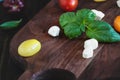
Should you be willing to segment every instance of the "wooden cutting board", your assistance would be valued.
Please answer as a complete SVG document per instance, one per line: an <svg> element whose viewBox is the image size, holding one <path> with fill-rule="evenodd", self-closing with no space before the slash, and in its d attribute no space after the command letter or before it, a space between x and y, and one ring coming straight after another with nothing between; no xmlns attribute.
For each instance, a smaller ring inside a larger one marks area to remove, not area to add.
<svg viewBox="0 0 120 80"><path fill-rule="evenodd" d="M99 47L94 51L94 57L87 59L82 58L82 54L84 42L87 39L85 35L83 35L76 39L72 40L70 40L64 36L63 32L61 30L60 36L55 38L49 36L47 32L50 27L54 25L58 25L59 27L59 17L64 11L60 9L57 0L51 0L40 12L23 27L13 38L10 44L10 53L11 55L19 65L21 68L25 69L25 72L20 76L18 80L30 80L30 78L38 72L40 72L47 69L54 68L59 68L66 69L74 73L76 76L78 78L86 68L93 60L97 55L98 54L100 54L110 49L111 50L116 50L110 47L105 49L102 49L104 45L105 46L109 46L105 43L99 43ZM92 0L79 0L79 4L77 8L78 9L87 8L92 9L96 9L101 11L105 13L105 16L103 20L104 20L111 24L112 25L115 17L120 14L120 10L117 6L116 4L116 0L107 0L106 2L98 3L97 3ZM42 47L40 51L35 55L34 56L25 58L18 55L17 49L21 42L28 39L34 39L32 38L37 39L42 43ZM114 43L114 45L118 45L119 45L120 43ZM119 50L118 46L114 48L116 48L118 50ZM113 45L112 43L110 46Z"/></svg>

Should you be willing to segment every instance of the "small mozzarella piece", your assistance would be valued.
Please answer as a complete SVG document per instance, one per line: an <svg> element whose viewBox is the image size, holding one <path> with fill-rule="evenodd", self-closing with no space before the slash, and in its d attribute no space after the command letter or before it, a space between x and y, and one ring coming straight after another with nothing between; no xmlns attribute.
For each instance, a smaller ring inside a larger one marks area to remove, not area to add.
<svg viewBox="0 0 120 80"><path fill-rule="evenodd" d="M106 15L101 11L99 11L95 9L92 9L92 10L96 15L96 20L100 20Z"/></svg>
<svg viewBox="0 0 120 80"><path fill-rule="evenodd" d="M57 26L51 26L48 31L48 34L54 37L59 36L60 30L61 29Z"/></svg>
<svg viewBox="0 0 120 80"><path fill-rule="evenodd" d="M93 53L94 49L96 49L98 46L98 41L96 39L92 38L93 39L89 39L84 42L84 49L82 55L83 58L89 58L93 57Z"/></svg>
<svg viewBox="0 0 120 80"><path fill-rule="evenodd" d="M87 48L83 50L82 57L85 58L89 58L93 57L93 49L89 48Z"/></svg>
<svg viewBox="0 0 120 80"><path fill-rule="evenodd" d="M89 39L84 42L84 48L87 49L85 48L90 48L90 46L93 50L97 48L98 46L98 41L97 40L93 38L94 39Z"/></svg>
<svg viewBox="0 0 120 80"><path fill-rule="evenodd" d="M105 0L93 0L96 2L103 2L107 0Z"/></svg>
<svg viewBox="0 0 120 80"><path fill-rule="evenodd" d="M117 0L116 2L118 7L120 8L120 0Z"/></svg>

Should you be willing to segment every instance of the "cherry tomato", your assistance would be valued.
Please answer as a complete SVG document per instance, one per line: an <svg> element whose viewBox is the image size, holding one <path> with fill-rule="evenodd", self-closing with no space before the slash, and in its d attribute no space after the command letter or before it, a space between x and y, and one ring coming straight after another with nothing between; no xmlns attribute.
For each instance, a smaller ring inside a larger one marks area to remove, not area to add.
<svg viewBox="0 0 120 80"><path fill-rule="evenodd" d="M62 9L66 11L72 11L76 9L78 5L78 0L59 0L59 4Z"/></svg>

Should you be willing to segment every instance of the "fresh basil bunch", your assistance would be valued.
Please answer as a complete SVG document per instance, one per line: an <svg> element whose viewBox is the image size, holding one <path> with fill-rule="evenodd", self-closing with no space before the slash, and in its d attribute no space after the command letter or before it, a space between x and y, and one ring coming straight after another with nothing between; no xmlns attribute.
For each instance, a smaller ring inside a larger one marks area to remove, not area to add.
<svg viewBox="0 0 120 80"><path fill-rule="evenodd" d="M94 38L98 40L100 42L116 42L120 41L120 37L119 33L116 32L109 23L105 22L106 21L95 20L96 16L96 14L89 9L80 9L82 10L78 10L75 14L75 12L68 12L64 13L60 16L59 21L61 27L64 31L64 34L70 39L76 38L80 36L83 32L85 32L87 37L90 38Z"/></svg>

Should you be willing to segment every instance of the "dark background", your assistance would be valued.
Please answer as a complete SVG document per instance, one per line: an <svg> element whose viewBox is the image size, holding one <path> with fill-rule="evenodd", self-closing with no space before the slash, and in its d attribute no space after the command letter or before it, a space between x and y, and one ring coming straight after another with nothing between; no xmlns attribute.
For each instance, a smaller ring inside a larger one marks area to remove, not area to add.
<svg viewBox="0 0 120 80"><path fill-rule="evenodd" d="M14 61L11 57L9 53L9 44L12 38L15 34L18 31L32 18L36 13L37 15L37 12L41 10L50 0L23 0L25 1L24 3L25 5L21 12L16 13L12 13L8 12L7 8L3 7L2 3L0 3L0 23L2 23L6 21L13 20L18 20L22 18L23 19L21 23L17 28L9 30L6 30L0 29L0 80L17 80L17 79L21 74L24 71L20 68L18 67L20 66L15 65L18 63L14 62Z"/></svg>

